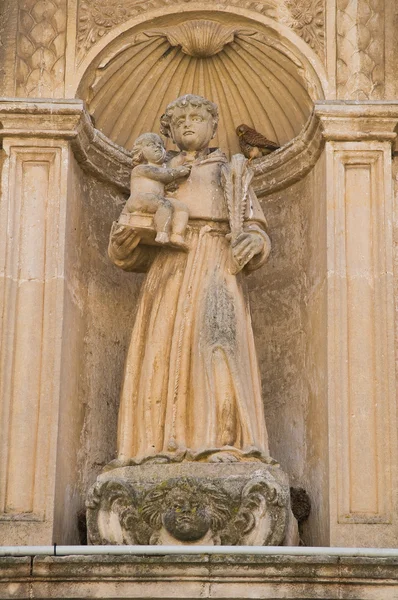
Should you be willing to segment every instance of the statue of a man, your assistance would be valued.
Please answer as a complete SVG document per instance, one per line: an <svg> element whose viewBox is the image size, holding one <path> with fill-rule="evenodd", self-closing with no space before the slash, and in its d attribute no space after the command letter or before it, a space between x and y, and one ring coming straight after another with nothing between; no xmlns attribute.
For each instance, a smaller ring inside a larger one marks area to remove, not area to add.
<svg viewBox="0 0 398 600"><path fill-rule="evenodd" d="M189 222L186 235L188 253L166 245L159 247L146 245L134 228L116 224L111 233L109 255L116 265L127 271L147 271L126 363L119 415L118 442L118 458L113 465L137 464L150 460L174 461L195 460L214 462L230 462L244 460L267 460L269 456L259 374L248 303L244 290L244 274L261 266L269 256L270 244L266 231L266 221L254 193L249 189L242 231L231 243L229 215L222 184L221 171L228 161L222 151L209 149L209 144L217 128L218 112L215 104L199 96L185 95L168 105L161 121L163 134L172 138L180 151L169 161L168 168L190 165L190 174L171 195L189 208ZM237 275L231 268L231 256L242 269Z"/></svg>

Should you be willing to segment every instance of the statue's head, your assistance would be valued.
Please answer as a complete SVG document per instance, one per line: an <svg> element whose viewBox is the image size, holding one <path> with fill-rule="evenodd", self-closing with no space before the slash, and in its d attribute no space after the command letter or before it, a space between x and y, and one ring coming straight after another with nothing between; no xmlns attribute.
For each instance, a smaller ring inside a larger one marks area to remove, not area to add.
<svg viewBox="0 0 398 600"><path fill-rule="evenodd" d="M136 139L132 149L133 166L146 162L160 164L164 162L166 151L162 140L159 135L152 133L144 133Z"/></svg>
<svg viewBox="0 0 398 600"><path fill-rule="evenodd" d="M199 151L207 148L210 141L214 136L216 132L218 123L218 109L216 104L200 96L188 94L179 98L168 105L164 114L161 118L161 133L167 137L171 137L174 142L181 150L190 151Z"/></svg>

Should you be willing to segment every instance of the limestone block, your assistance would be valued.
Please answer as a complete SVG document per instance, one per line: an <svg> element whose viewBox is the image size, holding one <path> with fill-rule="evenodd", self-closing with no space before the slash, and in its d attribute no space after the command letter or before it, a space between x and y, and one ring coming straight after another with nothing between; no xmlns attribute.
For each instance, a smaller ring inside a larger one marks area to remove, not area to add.
<svg viewBox="0 0 398 600"><path fill-rule="evenodd" d="M87 504L87 514L89 541L93 544L141 544L180 545L185 543L203 545L265 545L298 544L297 524L290 510L289 484L286 476L279 467L254 463L216 465L183 463L178 465L148 464L140 466L118 468L100 475L89 493Z"/></svg>

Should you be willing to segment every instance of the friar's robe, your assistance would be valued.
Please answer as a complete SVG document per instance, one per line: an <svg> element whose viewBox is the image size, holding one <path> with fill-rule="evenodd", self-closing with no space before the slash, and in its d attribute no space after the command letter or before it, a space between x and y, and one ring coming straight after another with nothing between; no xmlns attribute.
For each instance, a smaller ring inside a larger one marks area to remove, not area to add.
<svg viewBox="0 0 398 600"><path fill-rule="evenodd" d="M172 196L188 205L190 217L186 238L189 245L188 252L139 244L132 250L115 249L111 235L109 254L116 265L128 271L148 271L141 293L138 311L126 361L119 415L118 440L118 456L121 461L141 462L155 456L162 456L167 460L217 460L218 452L225 451L239 460L258 458L265 461L269 455L261 392L261 387L248 302L244 292L244 272L234 275L230 273L231 249L226 235L229 231L228 212L220 179L220 170L227 157L217 150L193 163L190 176ZM265 219L254 193L250 190L244 229L265 237ZM266 249L250 261L243 271L259 268L266 258Z"/></svg>

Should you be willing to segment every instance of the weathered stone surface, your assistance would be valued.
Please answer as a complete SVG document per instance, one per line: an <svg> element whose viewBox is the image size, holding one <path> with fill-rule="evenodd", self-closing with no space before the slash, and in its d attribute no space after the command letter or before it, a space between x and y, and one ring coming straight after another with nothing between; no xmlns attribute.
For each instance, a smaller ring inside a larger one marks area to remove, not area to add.
<svg viewBox="0 0 398 600"><path fill-rule="evenodd" d="M31 573L21 572L19 559L6 559L7 568L3 571L4 559L0 559L0 598L9 600L13 598L23 599L120 598L131 599L158 598L164 600L179 598L189 600L199 598L248 600L254 598L264 598L302 600L318 599L333 600L395 600L398 586L398 559L378 559L331 557L303 557L283 556L262 557L250 555L240 557L210 556L164 556L142 557L125 555L96 557L92 556L42 557L33 558Z"/></svg>
<svg viewBox="0 0 398 600"><path fill-rule="evenodd" d="M91 544L163 544L238 545L293 545L298 543L297 525L290 510L290 497L287 477L279 467L253 463L237 464L203 464L181 463L177 465L152 464L114 469L99 476L88 497L87 506L88 538Z"/></svg>

